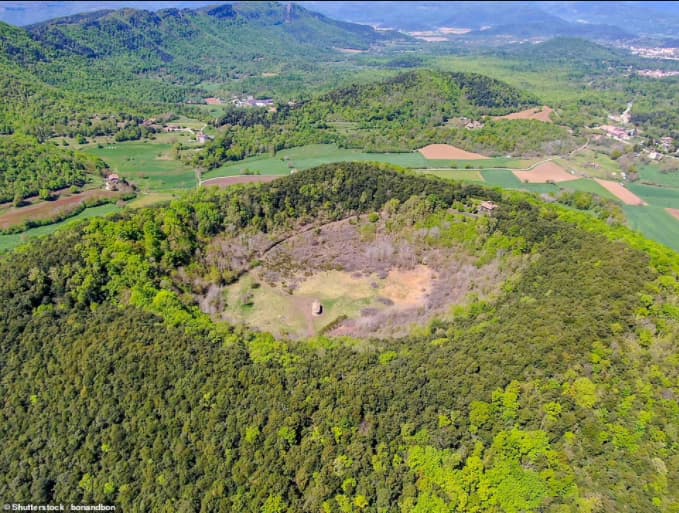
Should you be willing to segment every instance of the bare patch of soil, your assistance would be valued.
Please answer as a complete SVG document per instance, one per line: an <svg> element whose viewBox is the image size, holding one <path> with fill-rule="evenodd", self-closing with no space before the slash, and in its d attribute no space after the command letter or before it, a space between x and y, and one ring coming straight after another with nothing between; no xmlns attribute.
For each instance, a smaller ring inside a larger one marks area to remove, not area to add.
<svg viewBox="0 0 679 513"><path fill-rule="evenodd" d="M529 109L503 116L494 116L493 119L505 119L512 120L521 119L536 120L549 123L552 123L551 116L553 109L547 106L540 107Z"/></svg>
<svg viewBox="0 0 679 513"><path fill-rule="evenodd" d="M580 178L579 176L572 175L556 164L552 162L547 162L537 166L533 169L529 171L513 171L514 175L523 182L532 183L556 183L576 180Z"/></svg>
<svg viewBox="0 0 679 513"><path fill-rule="evenodd" d="M67 214L79 208L80 204L84 202L106 198L114 198L119 196L123 193L118 192L101 190L89 190L78 194L60 197L52 201L43 201L35 202L29 205L17 208L15 207L10 208L0 216L0 228L5 229L21 224L28 220L36 220L51 219L63 214Z"/></svg>
<svg viewBox="0 0 679 513"><path fill-rule="evenodd" d="M628 205L643 206L647 205L646 202L620 184L612 181L594 178L595 181L617 197L624 203Z"/></svg>
<svg viewBox="0 0 679 513"><path fill-rule="evenodd" d="M418 150L426 159L433 160L473 160L488 159L489 157L479 154L471 152L446 144L431 144Z"/></svg>
<svg viewBox="0 0 679 513"><path fill-rule="evenodd" d="M679 220L679 209L669 208L665 209L674 217L678 220Z"/></svg>

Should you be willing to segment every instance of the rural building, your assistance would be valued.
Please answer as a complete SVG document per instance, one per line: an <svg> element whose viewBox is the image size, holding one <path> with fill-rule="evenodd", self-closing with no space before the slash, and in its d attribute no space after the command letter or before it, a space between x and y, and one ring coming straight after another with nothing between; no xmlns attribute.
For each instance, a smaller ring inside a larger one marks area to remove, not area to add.
<svg viewBox="0 0 679 513"><path fill-rule="evenodd" d="M498 205L491 201L483 201L479 206L479 212L482 213L491 213L495 211L498 207Z"/></svg>
<svg viewBox="0 0 679 513"><path fill-rule="evenodd" d="M200 133L197 136L197 141L202 144L204 144L209 141L213 139L214 138L206 134Z"/></svg>
<svg viewBox="0 0 679 513"><path fill-rule="evenodd" d="M322 304L318 301L314 301L312 304L312 314L316 316L320 316L323 312L323 308Z"/></svg>
<svg viewBox="0 0 679 513"><path fill-rule="evenodd" d="M105 188L110 191L117 190L117 187L120 182L120 178L118 174L113 173L109 175L106 178Z"/></svg>

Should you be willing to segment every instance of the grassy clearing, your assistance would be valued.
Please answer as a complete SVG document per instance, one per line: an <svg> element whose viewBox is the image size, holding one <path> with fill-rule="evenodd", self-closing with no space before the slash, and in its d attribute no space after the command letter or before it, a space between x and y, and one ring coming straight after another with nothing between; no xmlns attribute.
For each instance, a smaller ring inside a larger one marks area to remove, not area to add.
<svg viewBox="0 0 679 513"><path fill-rule="evenodd" d="M463 181L483 182L484 179L480 171L472 170L421 170L422 174L428 174L447 179Z"/></svg>
<svg viewBox="0 0 679 513"><path fill-rule="evenodd" d="M168 193L150 193L148 194L141 195L127 204L131 208L141 208L151 206L163 202L170 201L178 196L176 194Z"/></svg>
<svg viewBox="0 0 679 513"><path fill-rule="evenodd" d="M573 170L586 176L607 179L614 179L620 177L621 169L617 163L604 154L590 150L584 150L568 158L558 158L555 162L568 170Z"/></svg>
<svg viewBox="0 0 679 513"><path fill-rule="evenodd" d="M623 206L630 227L640 232L645 236L651 239L661 243L679 252L679 221L669 214L663 207L657 206L647 206L643 207L633 206Z"/></svg>
<svg viewBox="0 0 679 513"><path fill-rule="evenodd" d="M329 271L309 277L292 295L277 287L273 287L256 279L256 275L248 275L229 287L226 292L226 301L225 318L233 322L242 322L266 331L282 335L304 335L318 333L321 329L340 316L356 317L360 315L361 309L369 306L381 307L375 300L378 292L369 285L373 279L367 277L353 278L347 273L336 271ZM319 300L323 306L323 315L318 317L310 315L313 300ZM245 304L241 299L249 294L251 299ZM255 282L260 284L253 288Z"/></svg>
<svg viewBox="0 0 679 513"><path fill-rule="evenodd" d="M159 191L166 191L174 189L188 189L197 187L194 171L179 161L172 159L171 154L171 145L167 144L131 142L105 146L101 148L86 148L86 152L101 158L107 163L112 170L138 185L142 190Z"/></svg>
<svg viewBox="0 0 679 513"><path fill-rule="evenodd" d="M530 160L515 159L506 157L495 157L490 159L470 160L445 160L441 161L437 160L430 160L431 163L437 163L437 165L446 164L440 167L452 167L462 169L466 168L471 169L485 169L500 168L525 169L531 166L535 162Z"/></svg>
<svg viewBox="0 0 679 513"><path fill-rule="evenodd" d="M60 222L48 225L33 228L18 234L0 235L0 251L5 251L16 247L22 244L31 238L46 235L52 233L72 222L93 217L103 216L121 210L121 208L112 204L106 204L96 207L88 208L77 215Z"/></svg>

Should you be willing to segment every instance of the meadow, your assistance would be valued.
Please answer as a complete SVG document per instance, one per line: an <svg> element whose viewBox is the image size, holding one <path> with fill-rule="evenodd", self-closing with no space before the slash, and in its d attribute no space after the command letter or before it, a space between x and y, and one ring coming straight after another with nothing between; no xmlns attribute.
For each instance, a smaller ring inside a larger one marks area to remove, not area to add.
<svg viewBox="0 0 679 513"><path fill-rule="evenodd" d="M86 148L82 151L99 157L106 162L113 172L134 183L143 190L152 191L168 191L178 189L188 189L196 187L196 178L193 170L179 161L171 157L172 144L145 142L125 142L100 147Z"/></svg>

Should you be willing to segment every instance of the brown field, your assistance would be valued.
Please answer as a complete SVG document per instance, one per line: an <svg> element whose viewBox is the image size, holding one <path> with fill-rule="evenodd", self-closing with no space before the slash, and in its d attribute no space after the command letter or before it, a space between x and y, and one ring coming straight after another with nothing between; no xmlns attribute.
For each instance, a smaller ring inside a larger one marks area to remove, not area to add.
<svg viewBox="0 0 679 513"><path fill-rule="evenodd" d="M547 106L542 106L502 116L494 116L493 119L507 119L511 120L522 119L529 119L552 123L551 116L553 109Z"/></svg>
<svg viewBox="0 0 679 513"><path fill-rule="evenodd" d="M226 187L237 184L260 183L270 182L285 175L243 175L241 176L221 177L209 179L202 182L201 186L213 186Z"/></svg>
<svg viewBox="0 0 679 513"><path fill-rule="evenodd" d="M431 144L418 150L426 159L433 160L472 160L489 159L489 157L475 153L469 152L447 144Z"/></svg>
<svg viewBox="0 0 679 513"><path fill-rule="evenodd" d="M547 162L536 166L533 170L527 171L512 171L517 178L523 182L532 183L555 183L576 180L580 177L572 175L556 164L552 162Z"/></svg>
<svg viewBox="0 0 679 513"><path fill-rule="evenodd" d="M665 209L674 217L678 220L679 220L679 209L669 208Z"/></svg>
<svg viewBox="0 0 679 513"><path fill-rule="evenodd" d="M12 207L0 216L0 229L6 229L21 224L28 220L40 220L52 218L60 214L75 210L82 203L87 200L93 200L105 198L112 198L120 196L122 193L118 192L101 190L90 190L77 194L59 198L53 201L42 201L18 208Z"/></svg>
<svg viewBox="0 0 679 513"><path fill-rule="evenodd" d="M612 181L593 178L597 183L602 186L618 198L624 203L628 205L642 206L647 205L647 203L630 191L620 184Z"/></svg>

